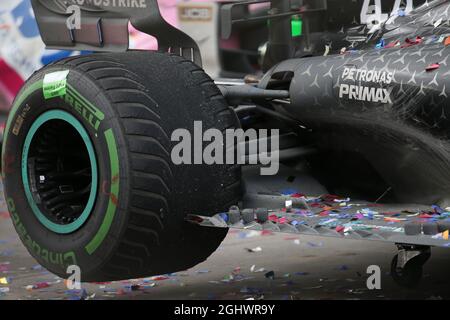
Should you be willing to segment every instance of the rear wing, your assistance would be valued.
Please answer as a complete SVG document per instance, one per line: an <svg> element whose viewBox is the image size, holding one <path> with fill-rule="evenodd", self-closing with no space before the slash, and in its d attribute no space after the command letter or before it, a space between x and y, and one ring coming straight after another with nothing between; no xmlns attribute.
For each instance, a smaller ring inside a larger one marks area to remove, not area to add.
<svg viewBox="0 0 450 320"><path fill-rule="evenodd" d="M129 50L129 36L128 27L129 21L138 30L155 37L158 41L159 50L179 54L201 66L201 58L198 46L193 39L181 31L167 23L162 17L156 0L31 0L32 5L42 38L47 47L51 49L100 51L116 52Z"/></svg>

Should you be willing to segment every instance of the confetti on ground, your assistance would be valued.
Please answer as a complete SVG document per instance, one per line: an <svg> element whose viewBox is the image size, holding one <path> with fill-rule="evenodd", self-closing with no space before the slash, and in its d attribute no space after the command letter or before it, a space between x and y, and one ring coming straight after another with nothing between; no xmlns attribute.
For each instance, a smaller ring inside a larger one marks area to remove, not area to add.
<svg viewBox="0 0 450 320"><path fill-rule="evenodd" d="M10 217L9 212L0 212L0 219L9 219Z"/></svg>
<svg viewBox="0 0 450 320"><path fill-rule="evenodd" d="M155 277L150 277L149 280L154 281L161 281L169 279L169 277L165 276L153 276Z"/></svg>
<svg viewBox="0 0 450 320"><path fill-rule="evenodd" d="M0 296L10 292L10 288L8 287L0 287Z"/></svg>
<svg viewBox="0 0 450 320"><path fill-rule="evenodd" d="M269 279L274 280L275 276L275 275L274 271L270 271L266 273L265 272L265 277Z"/></svg>
<svg viewBox="0 0 450 320"><path fill-rule="evenodd" d="M35 265L31 267L31 269L36 271L43 270L45 269L40 265Z"/></svg>
<svg viewBox="0 0 450 320"><path fill-rule="evenodd" d="M262 250L262 248L258 246L259 247L252 248L254 249L246 248L245 249L249 252L253 253L257 252L261 252Z"/></svg>
<svg viewBox="0 0 450 320"><path fill-rule="evenodd" d="M310 274L307 272L297 272L293 274L299 276L305 276Z"/></svg>
<svg viewBox="0 0 450 320"><path fill-rule="evenodd" d="M249 287L244 287L240 289L241 294L242 293L249 294L261 294L262 292L262 290L260 289Z"/></svg>
<svg viewBox="0 0 450 320"><path fill-rule="evenodd" d="M208 273L211 271L207 269L199 269L201 270L197 270L196 273L199 274L203 274Z"/></svg>
<svg viewBox="0 0 450 320"><path fill-rule="evenodd" d="M345 265L342 265L337 268L337 269L341 271L345 271L349 270L349 267Z"/></svg>
<svg viewBox="0 0 450 320"><path fill-rule="evenodd" d="M79 290L69 290L65 291L65 293L68 297L68 300L89 300L94 298L95 297L95 293L91 295L89 295L86 289L81 289Z"/></svg>
<svg viewBox="0 0 450 320"><path fill-rule="evenodd" d="M3 257L10 257L14 255L15 251L16 250L8 249L10 250L6 250L0 251L0 256Z"/></svg>
<svg viewBox="0 0 450 320"><path fill-rule="evenodd" d="M349 278L349 273L343 273L335 279L320 279L321 286L315 286L318 282L316 277L325 276L320 269L314 269L309 265L303 263L301 268L314 271L313 276L308 272L293 272L298 268L298 264L292 270L280 269L278 265L267 264L265 268L253 265L248 270L249 260L234 260L242 266L228 265L228 269L219 274L213 266L204 264L199 270L189 270L184 273L169 274L127 281L96 283L89 283L86 289L78 290L66 290L64 284L54 281L55 277L40 265L24 264L20 267L5 261L0 262L0 272L8 272L7 276L14 275L12 283L9 277L0 277L0 294L2 300L6 295L17 294L24 298L43 298L73 300L81 300L115 298L127 298L146 294L151 297L159 297L159 293L170 288L185 287L190 289L183 297L216 299L220 298L233 299L250 299L255 300L274 297L273 289L287 287L292 287L276 298L295 299L304 298L302 290L324 289L310 295L340 291L345 294L360 295L366 292L362 289L350 288L363 279ZM330 196L324 196L320 199L309 202L315 211L293 209L297 223L301 225L303 217L320 216L322 223L329 226L336 224L332 229L342 233L349 226L342 223L342 219L352 219L351 226L364 228L363 221L388 219L388 222L396 223L407 217L438 221L450 218L450 208L444 209L434 206L429 210L417 212L413 211L383 212L381 206L370 206L351 203L350 199L341 199ZM263 264L267 263L259 260L262 256L270 256L272 248L261 240L260 245L252 248L255 244L247 244L248 248L240 246L238 252L249 259L255 259L254 263ZM283 239L297 245L302 245L315 249L328 245L323 251L327 252L329 242L321 242L313 238L301 238L297 235L291 236L278 235L272 238L276 241ZM232 238L247 239L276 234L269 230L248 230L243 232L230 231ZM31 274L37 283L27 286L28 293L24 290L26 283L17 286L18 278L14 272ZM215 291L205 293L197 290L194 281L204 281L201 283L211 283ZM337 266L350 261L336 261L335 267L328 268L333 275L337 274L336 269L341 271L350 270L346 265ZM0 256L4 257L17 255L16 251L5 247L1 247ZM0 240L0 244L5 245L17 242L16 236ZM195 274L203 274L211 273L215 280L209 280L209 276L194 278ZM289 250L296 251L301 248L294 247L289 243L284 243ZM264 253L255 255L251 254L245 255L245 250L252 253L261 251L264 246ZM234 292L219 293L221 287ZM448 237L448 231L437 235L443 238ZM279 223L290 223L277 217ZM349 211L358 207L358 214ZM320 257L320 254L313 254L309 257ZM277 277L273 270L284 270L281 272L277 271ZM291 286L302 285L301 289ZM221 250L229 250L225 246ZM21 290L26 293L16 293ZM4 213L0 212L0 219ZM10 220L3 222L10 224ZM258 285L257 280L262 281Z"/></svg>
<svg viewBox="0 0 450 320"><path fill-rule="evenodd" d="M265 268L258 268L257 270L256 265L252 265L250 269L251 272L257 273L261 272L265 272Z"/></svg>
<svg viewBox="0 0 450 320"><path fill-rule="evenodd" d="M4 261L6 262L1 262L0 265L0 272L6 272L8 271L10 266L10 262L8 261Z"/></svg>
<svg viewBox="0 0 450 320"><path fill-rule="evenodd" d="M33 285L30 285L26 286L26 289L29 290L37 290L46 288L50 287L50 283L46 282L40 282Z"/></svg>
<svg viewBox="0 0 450 320"><path fill-rule="evenodd" d="M238 238L241 239L246 239L261 236L262 234L262 232L260 231L251 230L249 231L238 232Z"/></svg>
<svg viewBox="0 0 450 320"><path fill-rule="evenodd" d="M307 245L310 247L322 247L323 245L323 243L321 242L317 243L311 242L307 242Z"/></svg>
<svg viewBox="0 0 450 320"><path fill-rule="evenodd" d="M9 279L5 277L1 277L0 280L0 284L5 285L10 283Z"/></svg>

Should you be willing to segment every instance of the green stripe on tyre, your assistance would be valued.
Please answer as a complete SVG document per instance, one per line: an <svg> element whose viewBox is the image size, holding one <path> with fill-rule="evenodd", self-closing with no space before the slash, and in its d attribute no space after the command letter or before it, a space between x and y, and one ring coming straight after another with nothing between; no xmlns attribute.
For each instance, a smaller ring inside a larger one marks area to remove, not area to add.
<svg viewBox="0 0 450 320"><path fill-rule="evenodd" d="M81 123L73 116L68 112L60 110L50 110L39 116L32 125L26 136L23 148L21 165L22 179L27 200L36 218L47 228L55 233L64 234L72 233L80 228L86 221L90 215L94 206L97 193L98 179L97 163L94 149L92 143L88 134ZM68 123L75 128L78 133L81 137L88 152L91 169L91 174L92 178L89 196L86 206L80 216L75 221L65 225L54 223L44 215L38 207L32 193L29 181L28 164L28 155L32 140L39 128L44 124L52 120L62 120Z"/></svg>
<svg viewBox="0 0 450 320"><path fill-rule="evenodd" d="M105 217L97 233L91 241L87 244L85 248L89 255L95 252L104 240L110 228L116 212L117 207L117 203L119 191L119 160L117 150L117 146L115 138L112 129L108 129L104 134L106 139L110 158L111 176L111 180L109 197L109 201Z"/></svg>

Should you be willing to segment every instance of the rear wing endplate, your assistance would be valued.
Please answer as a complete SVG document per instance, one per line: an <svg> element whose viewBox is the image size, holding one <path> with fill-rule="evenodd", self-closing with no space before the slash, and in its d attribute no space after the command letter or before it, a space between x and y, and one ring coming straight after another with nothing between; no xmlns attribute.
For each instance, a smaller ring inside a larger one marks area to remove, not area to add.
<svg viewBox="0 0 450 320"><path fill-rule="evenodd" d="M99 51L115 52L129 50L129 36L128 27L129 21L138 30L155 37L158 41L159 50L178 54L201 65L201 58L198 46L193 39L164 20L160 13L157 0L31 0L33 8L40 31L41 36L48 49Z"/></svg>

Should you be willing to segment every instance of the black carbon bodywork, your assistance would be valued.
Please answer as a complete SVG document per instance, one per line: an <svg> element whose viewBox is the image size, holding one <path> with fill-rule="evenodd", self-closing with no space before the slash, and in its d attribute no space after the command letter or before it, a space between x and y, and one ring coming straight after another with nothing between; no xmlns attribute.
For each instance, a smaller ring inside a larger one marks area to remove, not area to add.
<svg viewBox="0 0 450 320"><path fill-rule="evenodd" d="M450 195L450 46L445 46L444 41L450 34L450 1L434 1L404 17L397 17L395 24L386 25L357 49L340 55L287 60L274 67L263 79L261 87L270 88L271 80L282 74L293 73L290 89L290 104L283 104L283 109L315 132L320 146L326 149L346 150L363 155L396 193L400 200L410 202L433 203L446 202ZM384 38L384 46L375 46Z"/></svg>
<svg viewBox="0 0 450 320"><path fill-rule="evenodd" d="M128 24L130 23L138 30L158 38L159 50L173 52L185 57L201 66L201 56L198 46L192 38L168 23L161 16L157 0L60 0L31 0L33 8L39 26L41 37L48 48L53 48L71 50L81 50L115 52L128 50L129 41ZM79 27L72 27L67 21L73 22L79 18ZM78 13L79 17L73 15Z"/></svg>

